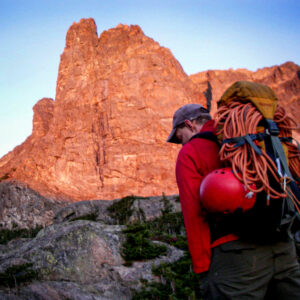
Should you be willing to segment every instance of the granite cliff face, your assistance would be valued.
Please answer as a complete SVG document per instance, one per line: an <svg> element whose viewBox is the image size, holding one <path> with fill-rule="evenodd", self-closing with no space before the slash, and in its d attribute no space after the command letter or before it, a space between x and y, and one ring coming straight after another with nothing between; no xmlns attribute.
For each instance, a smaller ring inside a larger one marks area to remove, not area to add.
<svg viewBox="0 0 300 300"><path fill-rule="evenodd" d="M78 23L73 23L66 36L66 46L61 57L58 75L55 101L45 98L39 101L34 107L33 130L32 134L26 141L0 160L0 177L12 179L26 183L31 188L46 196L74 201L90 199L112 199L132 194L145 196L177 193L174 175L174 168L178 147L170 145L165 142L171 127L173 113L181 104L194 102L205 103L205 98L194 82L187 76L178 62L173 56L169 49L161 47L158 43L145 36L138 26L119 25L115 28L105 31L98 37L95 22L91 19L83 19Z"/></svg>
<svg viewBox="0 0 300 300"><path fill-rule="evenodd" d="M98 38L96 26L93 19L83 19L78 23L74 23L67 32L66 45L60 61L55 99L43 98L34 106L33 131L24 143L0 159L0 180L14 180L24 183L43 196L72 201L95 199L113 199L132 194L143 196L167 194L177 194L177 189L174 176L175 159L180 146L165 143L171 127L173 112L182 105L188 103L199 103L211 106L214 113L217 101L228 86L237 80L252 80L266 84L273 88L282 104L297 120L300 108L300 67L291 62L253 72L243 69L222 71L212 70L188 76L169 50L143 34L142 30L137 26L119 25L115 28L105 31Z"/></svg>
<svg viewBox="0 0 300 300"><path fill-rule="evenodd" d="M292 62L288 62L281 65L277 66L263 68L253 72L246 69L228 70L211 70L191 75L190 77L198 86L200 90L204 92L211 105L213 114L216 110L216 103L220 98L224 91L233 83L238 80L248 80L253 81L267 85L273 89L277 96L281 105L285 107L286 111L298 122L299 118L300 104L300 67ZM300 130L294 135L298 140L300 136Z"/></svg>

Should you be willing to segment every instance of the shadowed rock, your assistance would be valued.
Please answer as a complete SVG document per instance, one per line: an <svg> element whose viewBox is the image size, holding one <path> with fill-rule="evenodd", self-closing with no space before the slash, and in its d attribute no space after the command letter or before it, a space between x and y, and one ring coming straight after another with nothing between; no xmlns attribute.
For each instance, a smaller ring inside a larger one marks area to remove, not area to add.
<svg viewBox="0 0 300 300"><path fill-rule="evenodd" d="M124 231L126 225L118 225L120 213L128 214L127 218L128 224L154 220L166 213L174 213L180 210L177 196L144 198L131 196L126 198L109 201L98 200L77 202L64 207L59 203L50 207L52 214L52 220L49 216L47 223L55 222L51 225L44 224L45 228L40 230L35 238L16 238L5 244L0 245L0 277L8 282L1 286L0 299L49 299L132 299L132 291L141 288L141 278L150 282L158 280L152 273L152 268L162 263L172 263L183 257L183 251L167 244L154 240L153 244L166 246L166 253L153 259L144 259L140 261L133 261L130 265L126 265L122 255L123 244L126 239ZM16 195L29 195L35 201L37 207L42 203L48 203L48 199L42 197L25 187L18 190L19 185L15 186L4 182L0 184L9 188L10 192L15 190ZM122 206L126 208L122 211L115 211ZM23 215L33 211L26 209ZM33 223L24 223L29 227ZM122 203L129 203L126 207ZM18 285L15 289L14 281ZM109 209L115 207L114 211Z"/></svg>
<svg viewBox="0 0 300 300"><path fill-rule="evenodd" d="M11 229L14 227L30 229L39 226L45 227L44 226L52 224L56 211L65 205L67 205L63 202L59 202L55 200L44 197L31 189L25 184L18 182L14 182L0 182L0 228L6 228Z"/></svg>

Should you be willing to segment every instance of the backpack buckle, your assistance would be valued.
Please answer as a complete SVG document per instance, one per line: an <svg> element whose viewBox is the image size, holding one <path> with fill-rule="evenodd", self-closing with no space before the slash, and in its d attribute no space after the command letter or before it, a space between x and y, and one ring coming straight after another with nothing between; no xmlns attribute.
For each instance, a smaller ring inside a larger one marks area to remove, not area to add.
<svg viewBox="0 0 300 300"><path fill-rule="evenodd" d="M267 133L271 134L272 135L278 136L279 134L279 129L277 125L273 120L267 119L266 118L267 126Z"/></svg>

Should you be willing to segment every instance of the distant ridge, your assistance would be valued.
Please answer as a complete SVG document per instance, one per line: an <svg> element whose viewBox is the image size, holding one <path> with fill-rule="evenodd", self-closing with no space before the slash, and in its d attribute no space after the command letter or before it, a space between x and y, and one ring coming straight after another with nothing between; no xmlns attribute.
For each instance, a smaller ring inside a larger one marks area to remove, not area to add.
<svg viewBox="0 0 300 300"><path fill-rule="evenodd" d="M215 111L216 101L230 84L237 80L253 80L269 85L276 93L281 104L297 119L300 111L300 66L290 62L277 66L265 68L252 72L245 69L231 70L211 70L188 76L174 57L169 49L162 47L152 39L144 35L139 26L120 25L104 32L98 37L94 19L83 19L79 22L73 24L67 32L65 49L61 56L56 89L56 99L43 98L34 106L33 131L25 142L0 159L0 179L5 180L14 180L25 183L43 196L72 201L95 199L114 199L129 195L154 196L177 193L174 171L176 158L180 146L170 145L165 142L172 125L172 115L177 108L186 103L199 103L210 106Z"/></svg>
<svg viewBox="0 0 300 300"><path fill-rule="evenodd" d="M299 66L292 62L287 62L280 65L258 69L257 71L250 71L246 69L228 70L210 70L191 75L190 78L196 83L200 90L204 92L212 102L212 111L215 112L216 108L216 102L221 96L224 91L233 83L238 80L250 80L270 86L275 92L281 105L284 106L288 113L294 117L296 121L299 120L300 104L300 66ZM299 138L299 130L297 135Z"/></svg>

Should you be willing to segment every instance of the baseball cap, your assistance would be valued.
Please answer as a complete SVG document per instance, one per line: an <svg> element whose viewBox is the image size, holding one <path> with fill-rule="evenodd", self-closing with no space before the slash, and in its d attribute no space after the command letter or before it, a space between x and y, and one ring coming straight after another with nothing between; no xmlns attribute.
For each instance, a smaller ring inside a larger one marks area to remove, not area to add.
<svg viewBox="0 0 300 300"><path fill-rule="evenodd" d="M186 104L178 109L174 114L173 117L173 127L171 132L167 140L167 142L173 143L180 144L180 141L177 139L176 135L176 131L177 127L185 122L185 120L193 120L201 116L210 116L208 110L203 107L202 105L198 104Z"/></svg>

